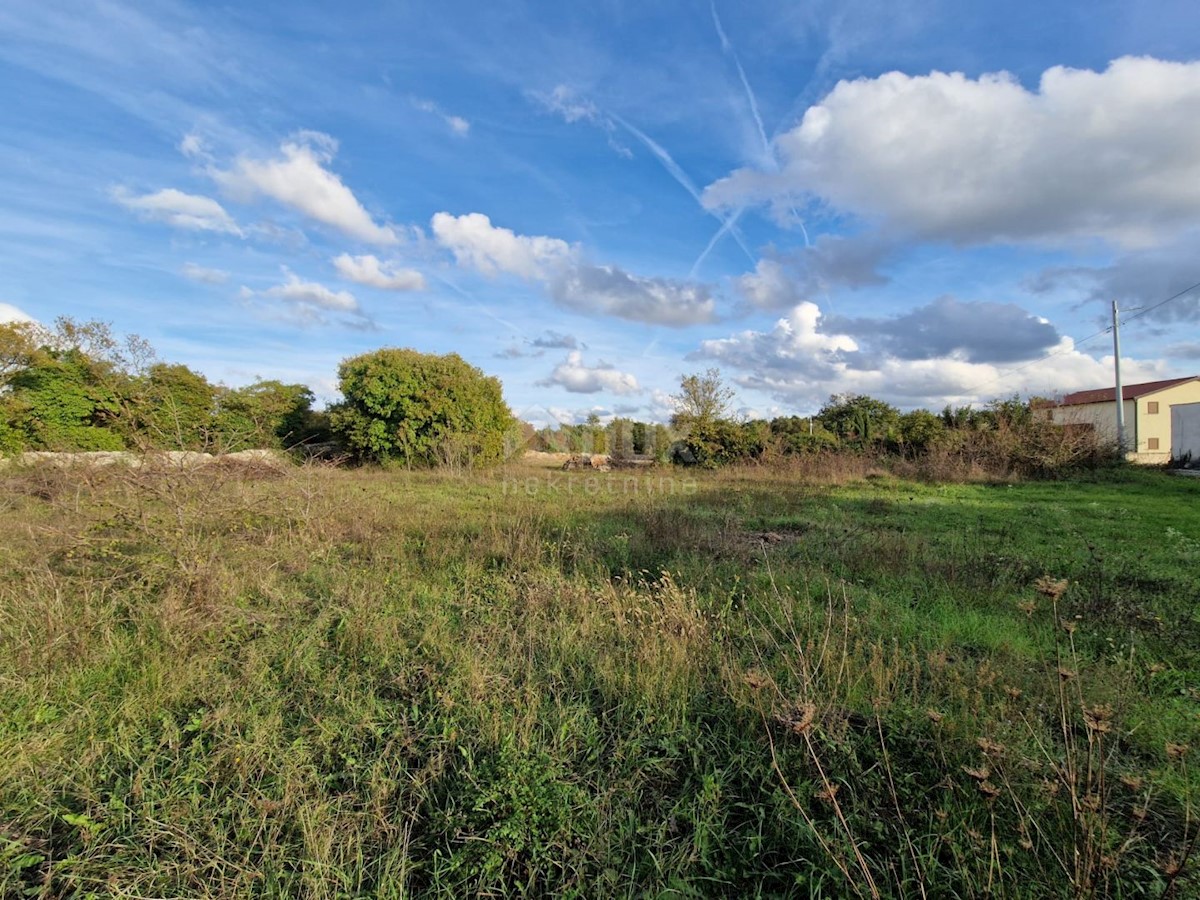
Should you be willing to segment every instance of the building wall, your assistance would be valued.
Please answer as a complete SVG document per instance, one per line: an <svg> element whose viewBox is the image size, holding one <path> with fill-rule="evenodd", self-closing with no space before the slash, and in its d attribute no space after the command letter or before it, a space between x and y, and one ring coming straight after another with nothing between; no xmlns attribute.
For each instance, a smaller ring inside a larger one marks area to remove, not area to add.
<svg viewBox="0 0 1200 900"><path fill-rule="evenodd" d="M1171 457L1171 407L1178 404L1200 402L1200 382L1193 381L1138 398L1136 402L1138 407L1137 452L1139 461L1165 464ZM1150 403L1158 403L1158 413L1149 413ZM1154 450L1150 446L1151 439L1157 439L1158 447Z"/></svg>
<svg viewBox="0 0 1200 900"><path fill-rule="evenodd" d="M1186 457L1194 464L1200 463L1200 403L1174 404L1171 409L1172 429L1172 458L1179 459Z"/></svg>
<svg viewBox="0 0 1200 900"><path fill-rule="evenodd" d="M1200 381L1193 381L1123 402L1128 443L1133 461L1150 464L1165 463L1171 458L1171 406L1179 404L1200 402ZM1116 441L1116 403L1093 403L1051 409L1052 420L1058 424L1092 424L1100 439ZM1152 403L1157 403L1158 412L1153 413L1149 411ZM1151 448L1152 440L1157 440L1157 448Z"/></svg>
<svg viewBox="0 0 1200 900"><path fill-rule="evenodd" d="M1100 440L1115 443L1117 438L1116 415L1116 404L1105 402L1051 408L1051 421L1061 425L1091 425ZM1124 401L1124 409L1127 438L1131 444L1134 435L1136 408L1136 401Z"/></svg>

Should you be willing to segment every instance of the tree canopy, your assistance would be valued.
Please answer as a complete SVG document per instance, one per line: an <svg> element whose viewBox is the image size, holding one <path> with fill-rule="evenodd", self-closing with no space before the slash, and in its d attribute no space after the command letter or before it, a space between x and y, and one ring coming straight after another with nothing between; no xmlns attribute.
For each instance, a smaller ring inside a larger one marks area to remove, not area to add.
<svg viewBox="0 0 1200 900"><path fill-rule="evenodd" d="M344 360L339 368L339 386L345 400L330 410L332 427L352 452L364 459L419 465L484 465L502 461L507 454L506 439L514 433L516 421L502 397L501 384L455 354L439 356L408 349L386 348Z"/></svg>

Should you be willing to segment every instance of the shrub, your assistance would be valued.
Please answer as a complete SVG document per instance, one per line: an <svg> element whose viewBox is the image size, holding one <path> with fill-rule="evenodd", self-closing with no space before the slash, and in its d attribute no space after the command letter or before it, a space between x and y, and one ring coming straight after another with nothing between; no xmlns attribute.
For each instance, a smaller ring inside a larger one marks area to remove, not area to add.
<svg viewBox="0 0 1200 900"><path fill-rule="evenodd" d="M386 348L345 360L339 367L339 387L346 400L330 410L331 425L350 451L363 459L421 465L484 465L500 462L506 455L506 439L517 422L502 397L500 382L453 354L438 356L407 349Z"/></svg>

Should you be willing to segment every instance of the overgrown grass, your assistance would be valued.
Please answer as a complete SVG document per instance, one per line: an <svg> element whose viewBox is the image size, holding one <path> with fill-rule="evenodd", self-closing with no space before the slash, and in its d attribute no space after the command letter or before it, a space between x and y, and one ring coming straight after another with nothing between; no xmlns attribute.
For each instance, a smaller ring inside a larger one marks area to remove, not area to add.
<svg viewBox="0 0 1200 900"><path fill-rule="evenodd" d="M0 474L0 895L44 897L772 896L1087 897L1196 896L1200 725L1200 484L1154 472L1119 471L1091 481L945 485L909 482L849 463L844 471L586 474L516 469L484 475L230 467L197 470L11 471Z"/></svg>

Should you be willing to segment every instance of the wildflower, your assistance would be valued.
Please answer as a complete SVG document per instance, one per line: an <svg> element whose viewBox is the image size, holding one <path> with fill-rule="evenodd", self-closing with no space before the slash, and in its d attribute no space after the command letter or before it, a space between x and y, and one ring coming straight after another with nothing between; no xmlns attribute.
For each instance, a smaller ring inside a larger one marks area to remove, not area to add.
<svg viewBox="0 0 1200 900"><path fill-rule="evenodd" d="M745 683L751 688L756 691L762 689L770 684L770 678L760 671L755 669L751 669L745 673L744 678Z"/></svg>
<svg viewBox="0 0 1200 900"><path fill-rule="evenodd" d="M1036 610L1036 603L1032 600L1025 600L1017 603L1017 608L1021 611L1025 613L1027 617L1031 617Z"/></svg>
<svg viewBox="0 0 1200 900"><path fill-rule="evenodd" d="M801 703L790 714L777 716L777 721L787 726L794 734L801 735L808 731L815 719L816 709L815 705L811 703Z"/></svg>
<svg viewBox="0 0 1200 900"><path fill-rule="evenodd" d="M1067 579L1057 580L1048 575L1044 575L1035 581L1034 587L1037 592L1053 601L1057 601L1067 590L1069 583Z"/></svg>
<svg viewBox="0 0 1200 900"><path fill-rule="evenodd" d="M1169 759L1176 760L1182 760L1187 754L1190 748L1187 744L1167 742L1165 746L1166 753Z"/></svg>
<svg viewBox="0 0 1200 900"><path fill-rule="evenodd" d="M961 770L978 782L985 782L989 778L991 773L989 768L985 766L975 769L963 766Z"/></svg>
<svg viewBox="0 0 1200 900"><path fill-rule="evenodd" d="M986 737L980 737L976 739L976 744L982 752L989 756L996 755L1003 753L1005 749L1004 745L997 742L993 741Z"/></svg>
<svg viewBox="0 0 1200 900"><path fill-rule="evenodd" d="M1113 715L1113 708L1105 703L1091 707L1084 707L1083 714L1085 723L1090 730L1100 734L1111 732L1111 722Z"/></svg>
<svg viewBox="0 0 1200 900"><path fill-rule="evenodd" d="M1077 623L1074 621L1064 619L1060 621L1063 628L1068 634L1073 634L1077 627Z"/></svg>

